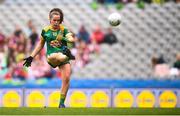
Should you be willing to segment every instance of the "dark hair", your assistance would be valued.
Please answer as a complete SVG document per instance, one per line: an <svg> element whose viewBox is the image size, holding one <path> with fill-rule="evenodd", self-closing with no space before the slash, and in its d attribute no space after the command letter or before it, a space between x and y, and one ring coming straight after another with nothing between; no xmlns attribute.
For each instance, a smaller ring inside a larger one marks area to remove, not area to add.
<svg viewBox="0 0 180 116"><path fill-rule="evenodd" d="M60 15L60 22L61 24L64 18L64 15L61 9L57 8L53 8L49 13L49 18L51 19L53 15Z"/></svg>

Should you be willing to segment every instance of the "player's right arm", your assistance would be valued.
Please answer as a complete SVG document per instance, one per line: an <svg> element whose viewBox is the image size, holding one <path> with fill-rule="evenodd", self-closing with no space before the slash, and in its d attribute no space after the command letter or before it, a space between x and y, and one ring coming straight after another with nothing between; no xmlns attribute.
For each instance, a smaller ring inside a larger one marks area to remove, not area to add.
<svg viewBox="0 0 180 116"><path fill-rule="evenodd" d="M27 67L31 66L31 61L32 63L33 59L42 49L44 47L45 41L42 36L41 36L40 40L33 51L30 56L24 59L25 61L23 65Z"/></svg>
<svg viewBox="0 0 180 116"><path fill-rule="evenodd" d="M40 40L33 51L30 56L34 58L42 49L44 47L45 41L42 36L41 36Z"/></svg>

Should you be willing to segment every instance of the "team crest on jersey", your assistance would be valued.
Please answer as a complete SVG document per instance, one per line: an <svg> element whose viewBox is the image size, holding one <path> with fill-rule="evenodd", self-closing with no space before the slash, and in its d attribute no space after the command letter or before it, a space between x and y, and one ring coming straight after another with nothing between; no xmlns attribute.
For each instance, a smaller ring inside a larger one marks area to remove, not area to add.
<svg viewBox="0 0 180 116"><path fill-rule="evenodd" d="M53 32L53 34L52 32L53 36L57 36L57 32Z"/></svg>

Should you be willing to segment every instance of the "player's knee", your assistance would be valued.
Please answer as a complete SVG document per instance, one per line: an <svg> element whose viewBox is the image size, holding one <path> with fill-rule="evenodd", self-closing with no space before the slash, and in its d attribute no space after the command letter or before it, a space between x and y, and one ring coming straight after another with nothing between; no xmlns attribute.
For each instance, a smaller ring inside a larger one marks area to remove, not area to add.
<svg viewBox="0 0 180 116"><path fill-rule="evenodd" d="M63 61L68 58L67 57L67 56L61 53L58 53L57 57L56 58L60 61L62 62Z"/></svg>

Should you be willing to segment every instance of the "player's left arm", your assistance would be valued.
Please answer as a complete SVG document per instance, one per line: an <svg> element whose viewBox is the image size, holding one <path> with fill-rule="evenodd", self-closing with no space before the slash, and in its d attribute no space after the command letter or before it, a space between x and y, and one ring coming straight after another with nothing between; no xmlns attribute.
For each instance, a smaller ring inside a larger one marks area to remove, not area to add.
<svg viewBox="0 0 180 116"><path fill-rule="evenodd" d="M67 42L69 42L73 43L75 40L72 33L70 32L68 32L65 36L65 37L67 40Z"/></svg>
<svg viewBox="0 0 180 116"><path fill-rule="evenodd" d="M74 58L76 57L72 54L71 53L70 49L68 47L68 43L72 43L71 44L75 42L75 38L73 37L73 33L69 32L66 28L64 31L64 35L63 39L66 43L64 47L63 45L63 54L64 54L70 58L72 60L76 59ZM62 44L64 43L63 41Z"/></svg>
<svg viewBox="0 0 180 116"><path fill-rule="evenodd" d="M66 28L64 28L64 33L63 34L64 38L63 39L67 42L71 43L75 42L75 40L73 36L73 33L71 32Z"/></svg>

